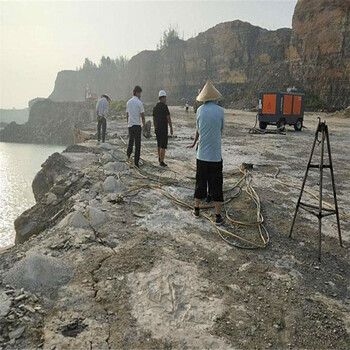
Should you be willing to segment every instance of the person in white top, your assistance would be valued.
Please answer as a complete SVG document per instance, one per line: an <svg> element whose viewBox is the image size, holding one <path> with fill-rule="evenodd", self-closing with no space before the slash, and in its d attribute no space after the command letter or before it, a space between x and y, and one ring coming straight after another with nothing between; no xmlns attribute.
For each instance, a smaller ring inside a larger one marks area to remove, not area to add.
<svg viewBox="0 0 350 350"><path fill-rule="evenodd" d="M142 101L140 100L141 96L142 90L140 86L135 86L133 93L134 96L127 102L126 112L129 134L129 142L127 150L127 154L128 160L133 152L133 145L135 141L135 153L134 162L136 167L139 167L139 163L141 146L141 121L143 128L143 132L145 132L146 125L145 127L144 107Z"/></svg>
<svg viewBox="0 0 350 350"><path fill-rule="evenodd" d="M102 94L96 105L96 111L98 124L97 125L97 133L98 143L100 142L101 138L101 127L102 129L102 143L106 142L105 141L107 123L106 119L109 109L109 105L111 101L111 99L108 95L104 94Z"/></svg>

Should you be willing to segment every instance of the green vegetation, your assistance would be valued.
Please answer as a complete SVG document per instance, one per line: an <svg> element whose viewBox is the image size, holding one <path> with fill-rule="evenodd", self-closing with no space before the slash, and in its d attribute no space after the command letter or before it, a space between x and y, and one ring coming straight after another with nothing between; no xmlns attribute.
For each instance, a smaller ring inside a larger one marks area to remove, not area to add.
<svg viewBox="0 0 350 350"><path fill-rule="evenodd" d="M99 65L98 65L92 61L90 59L86 58L82 67L77 68L77 70L81 71L82 70L103 69L114 70L123 70L127 65L129 60L124 56L120 56L114 59L111 59L108 55L107 57L103 56L102 55Z"/></svg>
<svg viewBox="0 0 350 350"><path fill-rule="evenodd" d="M314 111L321 110L326 108L324 103L317 97L313 95L306 94L305 101L305 110L310 111Z"/></svg>
<svg viewBox="0 0 350 350"><path fill-rule="evenodd" d="M118 114L122 112L125 112L126 108L126 101L122 100L120 101L111 101L110 106L110 113L113 114Z"/></svg>
<svg viewBox="0 0 350 350"><path fill-rule="evenodd" d="M168 29L164 30L164 31L160 40L157 46L157 49L160 50L167 47L171 46L171 45L180 41L184 39L182 38L181 40L180 38L178 29L171 26L169 26Z"/></svg>

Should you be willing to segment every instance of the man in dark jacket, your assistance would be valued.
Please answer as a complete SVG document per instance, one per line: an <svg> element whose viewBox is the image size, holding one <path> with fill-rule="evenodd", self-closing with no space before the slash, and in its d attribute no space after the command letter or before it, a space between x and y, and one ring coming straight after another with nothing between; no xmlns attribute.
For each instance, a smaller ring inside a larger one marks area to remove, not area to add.
<svg viewBox="0 0 350 350"><path fill-rule="evenodd" d="M159 101L153 110L153 118L155 133L156 133L158 152L158 160L161 166L165 167L168 165L164 161L165 156L165 152L167 148L168 140L168 126L169 124L171 136L173 133L173 128L169 110L167 104L166 105L167 99L166 93L163 89L159 93Z"/></svg>

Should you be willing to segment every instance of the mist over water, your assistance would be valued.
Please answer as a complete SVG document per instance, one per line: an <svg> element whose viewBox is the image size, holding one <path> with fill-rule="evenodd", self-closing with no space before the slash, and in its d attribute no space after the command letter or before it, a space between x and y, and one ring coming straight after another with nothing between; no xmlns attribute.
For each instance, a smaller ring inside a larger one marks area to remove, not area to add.
<svg viewBox="0 0 350 350"><path fill-rule="evenodd" d="M60 152L66 147L62 146L7 143L0 142L0 248L14 243L15 234L14 225L14 221L21 213L35 204L35 201L31 186L36 173L41 169L41 165L53 152Z"/></svg>

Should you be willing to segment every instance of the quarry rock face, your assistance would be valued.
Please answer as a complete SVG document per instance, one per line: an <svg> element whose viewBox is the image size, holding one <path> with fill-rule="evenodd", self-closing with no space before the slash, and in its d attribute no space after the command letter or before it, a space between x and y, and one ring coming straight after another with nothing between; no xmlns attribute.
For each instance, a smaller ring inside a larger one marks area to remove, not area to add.
<svg viewBox="0 0 350 350"><path fill-rule="evenodd" d="M260 90L283 89L294 85L325 108L347 108L350 100L350 67L349 58L350 47L349 2L342 0L299 0L295 8L292 30L285 28L274 31L270 31L238 20L220 24L186 41L179 40L169 46L157 51L143 51L130 59L129 64L122 72L99 68L79 71L65 71L58 73L54 90L49 98L58 101L83 100L86 83L90 86L91 90L99 94L106 91L115 99L127 99L136 83L143 87L143 101L148 102L155 101L159 90L164 89L168 92L169 102L175 104L188 99L193 101L198 91L204 84L210 78L224 95L224 106L252 107L257 105L257 95Z"/></svg>
<svg viewBox="0 0 350 350"><path fill-rule="evenodd" d="M346 108L350 103L350 2L342 0L299 0L296 6L293 18L293 30L290 53L290 71L298 86L302 86L308 92L319 98L328 108Z"/></svg>
<svg viewBox="0 0 350 350"><path fill-rule="evenodd" d="M291 37L291 29L280 29L276 31L270 31L241 21L237 20L232 22L222 23L193 38L186 41L179 40L170 46L158 51L143 51L132 58L122 75L112 71L106 76L106 69L96 69L77 71L65 71L58 73L54 90L49 99L58 101L82 100L86 85L90 86L91 90L99 94L106 90L115 100L126 100L131 94L134 85L141 85L143 89L142 99L146 102L155 102L159 89L165 89L168 93L170 103L177 103L186 99L193 100L208 78L212 80L226 97L226 104L234 101L236 105L248 103L256 105L256 94L250 92L264 88L282 88L286 83L287 71L282 68ZM72 85L76 86L75 91L70 90ZM278 69L270 74L269 71ZM110 82L115 81L115 86Z"/></svg>

